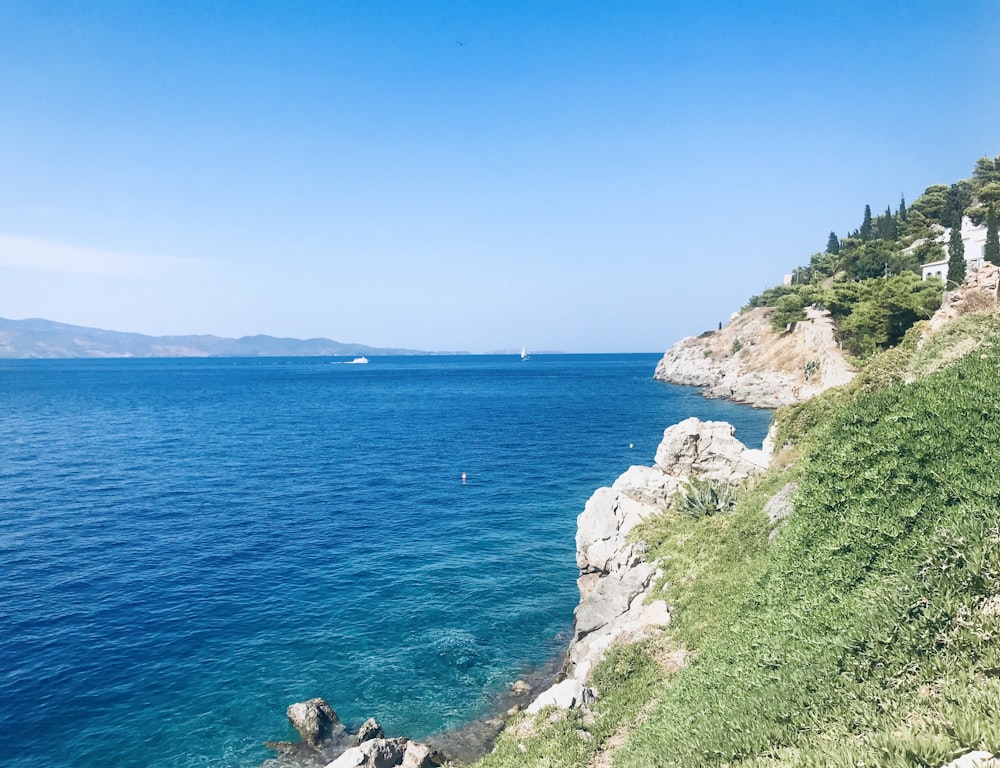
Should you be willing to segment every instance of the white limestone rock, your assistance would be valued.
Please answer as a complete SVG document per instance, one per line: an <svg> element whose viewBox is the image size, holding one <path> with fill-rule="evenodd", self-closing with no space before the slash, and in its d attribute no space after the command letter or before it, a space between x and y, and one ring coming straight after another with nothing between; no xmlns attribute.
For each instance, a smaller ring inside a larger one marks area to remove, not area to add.
<svg viewBox="0 0 1000 768"><path fill-rule="evenodd" d="M318 697L307 701L295 703L289 706L286 711L287 716L292 725L300 734L303 743L317 749L321 748L323 744L344 731L338 717L335 712L324 699Z"/></svg>
<svg viewBox="0 0 1000 768"><path fill-rule="evenodd" d="M333 761L327 764L324 768L433 768L439 764L431 757L430 746L402 738L391 739L374 738L347 750Z"/></svg>
<svg viewBox="0 0 1000 768"><path fill-rule="evenodd" d="M569 678L552 686L537 697L525 710L530 714L536 714L546 706L554 706L564 709L570 709L583 706L593 699L593 694L580 680Z"/></svg>
<svg viewBox="0 0 1000 768"><path fill-rule="evenodd" d="M758 407L772 408L805 400L830 387L848 383L856 373L844 357L835 338L832 320L828 313L811 308L806 310L806 318L783 333L776 333L769 327L773 308L757 308L738 314L721 330L683 339L668 350L657 366L654 378L673 383L704 388L703 395L713 398L724 398Z"/></svg>
<svg viewBox="0 0 1000 768"><path fill-rule="evenodd" d="M362 725L359 730L354 742L354 746L358 746L365 742L373 739L384 738L384 734L380 725L374 718L368 718Z"/></svg>
<svg viewBox="0 0 1000 768"><path fill-rule="evenodd" d="M736 484L764 470L769 462L769 452L749 449L735 438L733 426L723 422L705 422L690 418L665 430L653 467L633 467L621 475L611 487L595 490L578 519L577 562L581 572L578 582L581 597L575 615L574 636L567 655L567 673L583 685L592 668L614 641L636 638L669 624L670 609L662 600L645 605L658 573L656 565L645 561L645 545L642 541L629 542L629 533L646 518L667 506L675 492L695 477Z"/></svg>
<svg viewBox="0 0 1000 768"><path fill-rule="evenodd" d="M735 437L735 428L727 422L704 422L692 417L667 429L656 453L655 465L665 474L681 480L696 478L738 484L750 476L761 473L769 463L764 451L749 449Z"/></svg>
<svg viewBox="0 0 1000 768"><path fill-rule="evenodd" d="M409 741L406 746L402 762L399 768L435 768L440 764L433 759L430 746L419 742Z"/></svg>
<svg viewBox="0 0 1000 768"><path fill-rule="evenodd" d="M964 314L993 307L1000 301L1000 267L985 261L977 270L968 273L963 284L954 290L946 292L943 297L941 306L934 314L929 322L926 337L933 334L950 321Z"/></svg>
<svg viewBox="0 0 1000 768"><path fill-rule="evenodd" d="M946 765L944 768L1000 768L1000 757L988 752L980 750L968 753Z"/></svg>

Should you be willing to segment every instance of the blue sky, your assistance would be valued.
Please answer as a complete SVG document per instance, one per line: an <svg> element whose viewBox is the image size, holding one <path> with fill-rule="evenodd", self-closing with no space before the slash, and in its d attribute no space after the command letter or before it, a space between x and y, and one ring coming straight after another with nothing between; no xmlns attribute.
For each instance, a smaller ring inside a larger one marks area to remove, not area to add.
<svg viewBox="0 0 1000 768"><path fill-rule="evenodd" d="M866 202L877 212L917 197L927 185L968 177L977 157L1000 155L1000 46L995 45L1000 9L995 0L923 2L378 2L188 2L0 0L0 317L42 317L68 323L153 334L277 335L436 350L662 351L680 337L710 328L824 246L831 229L843 234L859 225Z"/></svg>

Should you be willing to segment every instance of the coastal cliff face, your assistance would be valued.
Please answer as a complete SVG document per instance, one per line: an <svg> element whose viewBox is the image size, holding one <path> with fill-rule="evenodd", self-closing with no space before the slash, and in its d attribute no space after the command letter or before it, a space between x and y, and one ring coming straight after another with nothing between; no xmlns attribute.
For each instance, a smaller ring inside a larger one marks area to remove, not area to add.
<svg viewBox="0 0 1000 768"><path fill-rule="evenodd" d="M725 398L756 407L772 408L806 400L828 388L848 383L856 373L846 360L835 341L833 323L828 313L808 308L806 319L795 324L790 331L775 333L769 325L773 308L756 308L738 315L719 331L683 339L668 350L657 366L654 378L671 383L704 388L703 395L713 398Z"/></svg>
<svg viewBox="0 0 1000 768"><path fill-rule="evenodd" d="M963 284L957 288L944 294L941 306L930 319L925 336L932 335L957 317L970 313L994 308L1000 299L1000 267L986 261L979 269L968 274Z"/></svg>
<svg viewBox="0 0 1000 768"><path fill-rule="evenodd" d="M564 707L584 706L593 695L587 686L588 675L607 649L615 642L633 640L670 623L670 609L664 601L646 601L658 574L657 564L646 561L644 543L630 541L629 534L641 521L665 508L677 491L695 478L736 485L766 469L770 458L770 450L751 450L735 438L733 425L723 422L705 422L692 417L666 429L652 467L634 466L621 475L610 488L600 488L590 497L578 519L577 562L581 572L578 581L581 598L575 613L575 627L566 662L567 679L541 694L527 709L531 714L552 703Z"/></svg>

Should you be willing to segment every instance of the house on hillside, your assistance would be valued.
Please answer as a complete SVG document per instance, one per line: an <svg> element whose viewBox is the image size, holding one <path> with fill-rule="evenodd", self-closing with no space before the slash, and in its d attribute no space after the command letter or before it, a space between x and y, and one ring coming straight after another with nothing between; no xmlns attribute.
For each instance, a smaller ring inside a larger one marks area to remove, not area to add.
<svg viewBox="0 0 1000 768"><path fill-rule="evenodd" d="M965 258L968 272L972 272L978 269L983 264L986 238L986 224L976 225L967 217L962 217L961 231ZM922 264L922 279L926 280L929 276L937 276L943 281L947 279L948 269L947 255L943 260ZM933 240L943 246L946 253L951 230L946 228Z"/></svg>

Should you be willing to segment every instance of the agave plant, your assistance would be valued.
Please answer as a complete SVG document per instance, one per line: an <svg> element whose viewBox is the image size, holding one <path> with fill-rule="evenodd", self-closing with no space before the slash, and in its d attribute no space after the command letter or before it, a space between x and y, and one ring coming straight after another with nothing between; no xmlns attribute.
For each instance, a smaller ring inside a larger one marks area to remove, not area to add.
<svg viewBox="0 0 1000 768"><path fill-rule="evenodd" d="M680 491L674 505L678 512L696 518L720 514L725 514L731 511L736 504L738 496L737 489L729 483L696 478L689 481L688 486Z"/></svg>

